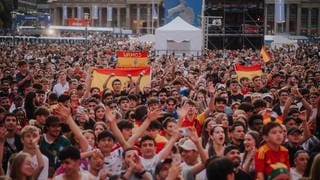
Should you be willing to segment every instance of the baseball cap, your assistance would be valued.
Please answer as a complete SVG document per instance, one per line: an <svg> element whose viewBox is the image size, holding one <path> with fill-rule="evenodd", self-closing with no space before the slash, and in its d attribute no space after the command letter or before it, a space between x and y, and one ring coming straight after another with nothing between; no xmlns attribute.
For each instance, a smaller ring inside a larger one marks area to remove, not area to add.
<svg viewBox="0 0 320 180"><path fill-rule="evenodd" d="M288 131L288 133L286 134L291 135L297 132L300 134L303 132L298 128L296 127L291 127Z"/></svg>
<svg viewBox="0 0 320 180"><path fill-rule="evenodd" d="M179 142L179 147L183 149L184 150L190 151L193 150L197 151L197 148L195 144L188 138L187 139L185 138L186 139L181 139Z"/></svg>

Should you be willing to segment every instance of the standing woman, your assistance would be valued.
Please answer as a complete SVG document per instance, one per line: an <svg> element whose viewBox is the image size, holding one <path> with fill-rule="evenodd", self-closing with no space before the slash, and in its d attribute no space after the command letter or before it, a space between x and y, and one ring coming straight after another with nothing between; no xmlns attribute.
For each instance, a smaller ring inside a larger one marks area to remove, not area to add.
<svg viewBox="0 0 320 180"><path fill-rule="evenodd" d="M242 162L242 169L247 173L253 178L255 173L254 156L256 151L259 146L260 138L260 134L255 131L250 131L245 134L244 142L245 150Z"/></svg>
<svg viewBox="0 0 320 180"><path fill-rule="evenodd" d="M70 97L70 102L72 110L72 113L75 114L77 110L78 106L80 106L80 98L78 96L77 91L76 89L72 89L71 91L70 89L70 95L69 93Z"/></svg>
<svg viewBox="0 0 320 180"><path fill-rule="evenodd" d="M209 143L208 156L211 157L220 156L221 158L224 154L225 135L225 131L222 125L220 124L216 124L218 125L213 125L213 126L210 132L210 139Z"/></svg>
<svg viewBox="0 0 320 180"><path fill-rule="evenodd" d="M34 175L35 170L32 162L31 155L27 154L29 153L19 152L21 153L16 154L14 158L12 160L12 165L10 166L11 170L10 176L12 179L21 180L33 180L35 179Z"/></svg>
<svg viewBox="0 0 320 180"><path fill-rule="evenodd" d="M108 129L106 124L103 122L96 122L93 129L95 136L96 137L98 137L99 134L104 131Z"/></svg>
<svg viewBox="0 0 320 180"><path fill-rule="evenodd" d="M210 132L212 128L216 123L215 121L215 117L208 117L205 121L202 127L201 136L201 143L203 148L207 149L210 138Z"/></svg>
<svg viewBox="0 0 320 180"><path fill-rule="evenodd" d="M105 115L105 108L101 105L99 105L94 108L95 116L95 121L98 122L106 122Z"/></svg>
<svg viewBox="0 0 320 180"><path fill-rule="evenodd" d="M229 141L229 123L228 118L226 113L219 113L215 115L216 119L215 117L216 124L221 124L224 130L225 134L225 142L228 143Z"/></svg>

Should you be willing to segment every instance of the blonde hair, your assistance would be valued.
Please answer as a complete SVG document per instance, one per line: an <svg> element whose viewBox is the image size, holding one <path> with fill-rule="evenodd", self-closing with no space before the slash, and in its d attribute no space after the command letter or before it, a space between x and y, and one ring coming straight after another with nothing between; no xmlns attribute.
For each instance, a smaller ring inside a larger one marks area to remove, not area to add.
<svg viewBox="0 0 320 180"><path fill-rule="evenodd" d="M24 127L21 131L21 137L23 138L26 133L28 133L39 132L40 134L40 132L39 128L36 127L31 125L28 125Z"/></svg>
<svg viewBox="0 0 320 180"><path fill-rule="evenodd" d="M224 113L219 113L215 116L216 118L216 123L218 124L222 124L222 120L224 116L228 116Z"/></svg>

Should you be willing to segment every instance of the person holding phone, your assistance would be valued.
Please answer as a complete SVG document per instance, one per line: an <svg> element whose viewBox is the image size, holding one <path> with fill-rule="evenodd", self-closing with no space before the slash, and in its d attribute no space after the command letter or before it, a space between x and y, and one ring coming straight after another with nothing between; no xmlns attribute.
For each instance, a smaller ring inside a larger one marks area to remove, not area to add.
<svg viewBox="0 0 320 180"><path fill-rule="evenodd" d="M152 175L148 172L146 171L138 154L138 152L136 149L132 148L127 148L123 153L123 158L125 170L125 172L123 175L124 178L130 180L138 180L136 179L143 180L152 180Z"/></svg>

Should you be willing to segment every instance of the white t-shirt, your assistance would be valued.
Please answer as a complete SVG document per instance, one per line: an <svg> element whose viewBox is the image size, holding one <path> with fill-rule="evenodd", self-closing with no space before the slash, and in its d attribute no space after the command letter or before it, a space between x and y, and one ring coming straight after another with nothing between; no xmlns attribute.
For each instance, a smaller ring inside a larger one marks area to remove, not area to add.
<svg viewBox="0 0 320 180"><path fill-rule="evenodd" d="M63 94L63 93L69 89L69 85L67 81L63 86L61 83L59 83L55 84L53 88L53 93L56 93L58 97Z"/></svg>
<svg viewBox="0 0 320 180"><path fill-rule="evenodd" d="M201 172L196 175L195 180L204 180L208 179L206 177L206 172L207 171L203 170ZM193 166L191 166L187 164L184 162L182 164L181 162L182 171L186 171L190 170Z"/></svg>
<svg viewBox="0 0 320 180"><path fill-rule="evenodd" d="M123 148L119 148L110 153L110 156L106 157L104 157L104 165L102 169L102 170L106 170L114 175L119 175L121 174L122 166L122 158Z"/></svg>
<svg viewBox="0 0 320 180"><path fill-rule="evenodd" d="M39 176L37 179L40 180L44 180L48 179L49 163L49 162L48 158L44 155L42 153L42 157L44 161L44 167ZM32 161L32 163L36 166L38 166L38 163L36 155L35 155L31 157ZM10 168L8 168L6 174L8 177L10 174ZM8 160L8 167L10 167L10 164Z"/></svg>
<svg viewBox="0 0 320 180"><path fill-rule="evenodd" d="M301 175L297 172L295 168L291 168L290 170L291 176L292 174L292 179L294 180L298 180L303 176Z"/></svg>
<svg viewBox="0 0 320 180"><path fill-rule="evenodd" d="M142 157L140 157L142 165L143 165L144 169L148 172L152 174L154 174L156 165L160 162L159 155L160 154L156 154L153 158L149 159L146 159Z"/></svg>
<svg viewBox="0 0 320 180"><path fill-rule="evenodd" d="M81 171L81 176L80 180L95 180L94 176L93 176L89 173L85 171ZM63 175L64 177L64 173L63 173L59 175L54 177L53 180L64 180Z"/></svg>

